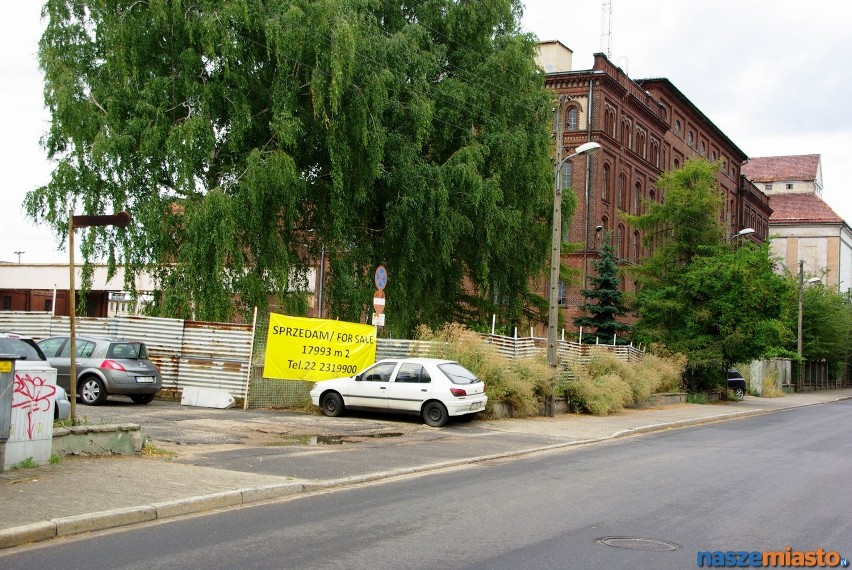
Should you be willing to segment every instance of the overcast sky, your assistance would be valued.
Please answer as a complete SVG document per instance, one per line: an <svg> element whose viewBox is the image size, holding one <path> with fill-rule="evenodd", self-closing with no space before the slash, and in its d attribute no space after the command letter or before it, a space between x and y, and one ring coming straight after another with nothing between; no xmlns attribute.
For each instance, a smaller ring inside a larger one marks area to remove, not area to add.
<svg viewBox="0 0 852 570"><path fill-rule="evenodd" d="M852 223L852 104L852 75L848 61L852 50L852 3L826 0L722 0L714 3L677 0L612 0L611 35L611 59L633 78L666 77L750 157L816 153L822 156L824 199L848 223ZM0 261L20 261L68 263L68 254L57 250L57 238L45 227L38 227L25 219L21 205L26 192L49 181L50 167L38 143L50 120L42 104L42 80L36 61L37 42L43 29L38 0L23 0L6 4L0 28L0 106L3 116L2 151L4 212L0 220ZM592 68L593 53L608 50L601 42L602 4L600 0L527 0L522 27L542 40L559 40L573 51L573 65L576 70Z"/></svg>

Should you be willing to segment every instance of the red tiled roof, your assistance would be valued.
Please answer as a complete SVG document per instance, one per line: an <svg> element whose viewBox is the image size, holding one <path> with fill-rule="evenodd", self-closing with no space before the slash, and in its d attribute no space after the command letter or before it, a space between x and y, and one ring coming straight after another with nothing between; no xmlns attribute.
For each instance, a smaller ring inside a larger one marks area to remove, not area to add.
<svg viewBox="0 0 852 570"><path fill-rule="evenodd" d="M742 167L742 173L753 182L767 183L777 181L812 181L816 179L820 158L819 154L780 156L770 157L752 157Z"/></svg>
<svg viewBox="0 0 852 570"><path fill-rule="evenodd" d="M819 197L812 193L788 193L784 194L771 194L769 202L773 211L770 218L770 224L777 223L844 223L843 219L837 214Z"/></svg>

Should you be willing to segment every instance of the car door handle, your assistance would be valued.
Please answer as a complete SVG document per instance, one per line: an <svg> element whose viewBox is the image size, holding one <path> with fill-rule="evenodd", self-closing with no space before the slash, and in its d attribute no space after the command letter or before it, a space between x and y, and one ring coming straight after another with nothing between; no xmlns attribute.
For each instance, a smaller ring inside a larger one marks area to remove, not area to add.
<svg viewBox="0 0 852 570"><path fill-rule="evenodd" d="M427 392L427 389L421 389L421 392Z"/></svg>
<svg viewBox="0 0 852 570"><path fill-rule="evenodd" d="M381 386L380 389L382 390L386 390L386 386Z"/></svg>

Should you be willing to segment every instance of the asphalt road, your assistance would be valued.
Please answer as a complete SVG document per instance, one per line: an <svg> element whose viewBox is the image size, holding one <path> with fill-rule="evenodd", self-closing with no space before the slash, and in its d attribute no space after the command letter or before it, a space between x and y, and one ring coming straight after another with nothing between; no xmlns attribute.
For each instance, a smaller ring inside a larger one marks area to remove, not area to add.
<svg viewBox="0 0 852 570"><path fill-rule="evenodd" d="M496 461L448 471L303 496L296 499L166 521L52 542L0 556L0 567L7 569L82 568L96 567L151 570L162 568L480 568L695 568L698 551L814 550L818 548L852 554L852 494L849 490L849 475L852 471L852 400L692 428L662 432L506 461Z"/></svg>

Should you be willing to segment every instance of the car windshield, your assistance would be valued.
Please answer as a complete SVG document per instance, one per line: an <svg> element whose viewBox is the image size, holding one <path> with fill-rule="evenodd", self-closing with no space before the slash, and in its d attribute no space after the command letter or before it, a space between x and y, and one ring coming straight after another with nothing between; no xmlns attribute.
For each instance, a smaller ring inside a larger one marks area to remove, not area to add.
<svg viewBox="0 0 852 570"><path fill-rule="evenodd" d="M459 364L457 363L445 363L439 365L438 368L455 384L471 384L479 382L479 379L471 372Z"/></svg>
<svg viewBox="0 0 852 570"><path fill-rule="evenodd" d="M0 354L17 356L23 360L46 360L43 353L33 341L28 339L10 338L0 338Z"/></svg>
<svg viewBox="0 0 852 570"><path fill-rule="evenodd" d="M145 344L138 342L121 342L111 344L107 353L107 358L120 359L148 359Z"/></svg>

